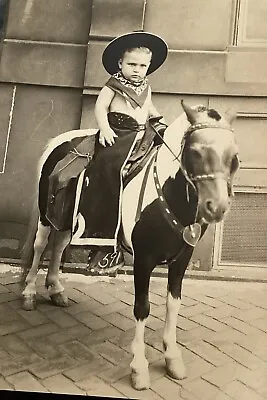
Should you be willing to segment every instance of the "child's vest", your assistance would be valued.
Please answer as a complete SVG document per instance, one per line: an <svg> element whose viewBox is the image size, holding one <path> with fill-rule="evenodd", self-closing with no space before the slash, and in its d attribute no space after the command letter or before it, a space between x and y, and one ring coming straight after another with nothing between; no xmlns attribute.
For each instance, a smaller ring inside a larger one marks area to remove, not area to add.
<svg viewBox="0 0 267 400"><path fill-rule="evenodd" d="M134 118L139 124L144 124L147 122L149 111L149 106L151 102L151 87L147 84L145 84L143 89L139 94L132 88L130 84L124 84L123 81L128 82L124 79L120 80L113 76L108 80L108 81L105 86L109 87L111 89L116 93L120 94L125 100L128 110L128 114Z"/></svg>

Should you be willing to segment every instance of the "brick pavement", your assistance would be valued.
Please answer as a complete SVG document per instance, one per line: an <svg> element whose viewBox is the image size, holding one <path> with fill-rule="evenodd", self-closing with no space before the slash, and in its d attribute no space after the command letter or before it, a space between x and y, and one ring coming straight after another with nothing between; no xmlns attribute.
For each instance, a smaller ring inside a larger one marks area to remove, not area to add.
<svg viewBox="0 0 267 400"><path fill-rule="evenodd" d="M60 309L51 305L44 288L44 273L38 275L38 305L34 312L26 312L21 309L18 270L14 268L5 268L0 275L0 389L21 390L128 398L161 400L173 398L187 400L267 400L267 283L212 281L184 279L182 306L177 325L177 335L188 371L188 377L182 381L175 381L165 375L162 343L165 309L166 278L151 278L151 314L146 328L147 357L150 363L151 387L148 391L138 392L131 388L129 364L131 360L130 344L134 334L134 321L132 316L133 290L133 277L121 276L114 278L95 278L69 274L61 274L70 302L69 308Z"/></svg>

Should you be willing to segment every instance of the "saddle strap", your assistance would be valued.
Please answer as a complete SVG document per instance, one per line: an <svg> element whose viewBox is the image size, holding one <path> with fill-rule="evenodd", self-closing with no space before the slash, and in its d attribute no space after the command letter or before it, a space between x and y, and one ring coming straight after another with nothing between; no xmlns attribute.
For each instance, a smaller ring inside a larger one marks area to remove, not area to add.
<svg viewBox="0 0 267 400"><path fill-rule="evenodd" d="M143 201L144 197L145 190L147 182L150 169L155 158L157 154L157 151L152 157L146 169L142 183L140 191L136 213L135 220L135 224L139 219L141 214Z"/></svg>

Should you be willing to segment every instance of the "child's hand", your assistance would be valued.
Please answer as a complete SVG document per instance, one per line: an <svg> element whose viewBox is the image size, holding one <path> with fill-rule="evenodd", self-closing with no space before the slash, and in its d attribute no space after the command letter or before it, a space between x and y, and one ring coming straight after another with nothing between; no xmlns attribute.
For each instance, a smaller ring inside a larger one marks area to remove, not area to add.
<svg viewBox="0 0 267 400"><path fill-rule="evenodd" d="M100 131L99 141L102 146L106 147L106 141L111 147L115 142L115 138L118 137L114 131L110 128L109 129L105 129L105 131Z"/></svg>

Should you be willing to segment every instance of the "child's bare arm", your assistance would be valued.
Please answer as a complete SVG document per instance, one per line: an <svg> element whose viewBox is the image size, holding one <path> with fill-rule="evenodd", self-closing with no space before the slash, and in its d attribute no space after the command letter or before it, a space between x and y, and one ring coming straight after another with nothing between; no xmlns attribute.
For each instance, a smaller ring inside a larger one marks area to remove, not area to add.
<svg viewBox="0 0 267 400"><path fill-rule="evenodd" d="M100 92L95 105L95 115L96 119L100 132L100 136L99 140L102 145L105 146L106 142L110 145L114 144L116 135L114 131L110 127L108 121L107 114L109 110L109 107L115 95L113 91L107 87L103 87Z"/></svg>
<svg viewBox="0 0 267 400"><path fill-rule="evenodd" d="M149 107L149 117L158 117L163 115L161 114L160 114L154 105L152 101L151 100ZM163 123L165 123L163 116L160 121Z"/></svg>

